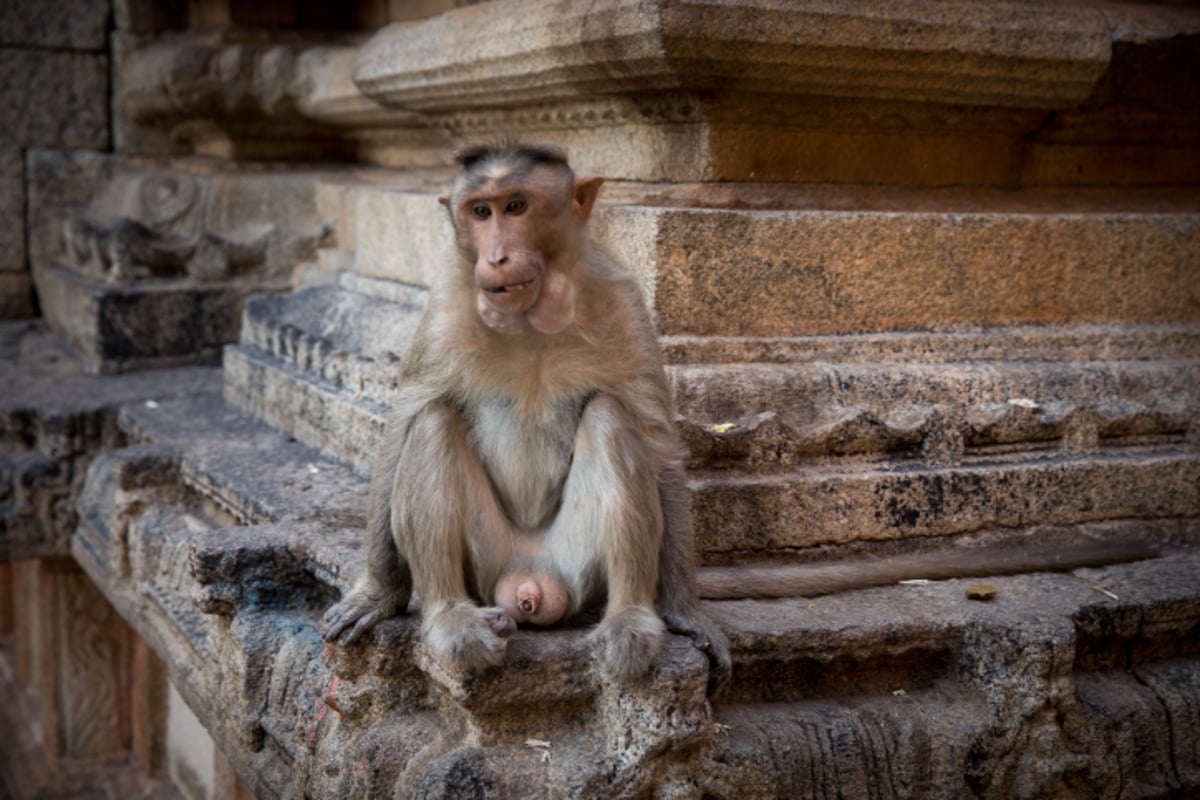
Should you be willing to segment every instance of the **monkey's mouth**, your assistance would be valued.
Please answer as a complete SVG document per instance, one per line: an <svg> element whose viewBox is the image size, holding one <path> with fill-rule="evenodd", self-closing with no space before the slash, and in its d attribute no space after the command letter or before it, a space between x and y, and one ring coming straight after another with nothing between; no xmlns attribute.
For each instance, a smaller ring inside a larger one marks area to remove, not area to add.
<svg viewBox="0 0 1200 800"><path fill-rule="evenodd" d="M487 293L495 295L511 294L520 292L532 286L536 279L532 278L528 280L516 283L498 286L484 289Z"/></svg>

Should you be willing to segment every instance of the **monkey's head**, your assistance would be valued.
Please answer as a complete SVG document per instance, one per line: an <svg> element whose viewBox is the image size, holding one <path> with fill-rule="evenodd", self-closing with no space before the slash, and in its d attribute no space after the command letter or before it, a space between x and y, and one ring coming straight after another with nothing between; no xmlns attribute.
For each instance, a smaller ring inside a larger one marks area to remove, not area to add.
<svg viewBox="0 0 1200 800"><path fill-rule="evenodd" d="M458 244L473 265L477 313L490 328L503 334L519 334L531 328L547 335L563 331L573 322L575 286L571 278L583 240L583 227L589 217L603 179L598 177L576 177L562 152L552 147L514 145L495 147L475 147L458 152L457 160L462 168L449 193L438 200L449 209Z"/></svg>

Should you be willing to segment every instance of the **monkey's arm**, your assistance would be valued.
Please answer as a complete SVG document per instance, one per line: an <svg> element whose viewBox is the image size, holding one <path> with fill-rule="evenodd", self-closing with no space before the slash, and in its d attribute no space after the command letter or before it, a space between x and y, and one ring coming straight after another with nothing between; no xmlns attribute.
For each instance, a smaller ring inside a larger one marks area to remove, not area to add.
<svg viewBox="0 0 1200 800"><path fill-rule="evenodd" d="M1045 571L1066 571L1080 568L1140 560L1158 555L1159 550L1154 543L1138 541L1043 543L1027 545L1008 545L993 549L907 554L881 559L820 564L755 565L701 568L698 573L699 595L711 599L810 597L917 579L940 580L967 577L981 577Z"/></svg>

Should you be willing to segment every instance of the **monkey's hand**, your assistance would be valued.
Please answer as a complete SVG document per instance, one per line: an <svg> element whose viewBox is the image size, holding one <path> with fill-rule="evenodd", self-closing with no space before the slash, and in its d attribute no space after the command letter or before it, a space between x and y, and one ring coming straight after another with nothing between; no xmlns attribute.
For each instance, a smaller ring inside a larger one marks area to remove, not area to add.
<svg viewBox="0 0 1200 800"><path fill-rule="evenodd" d="M425 644L441 661L469 676L477 674L502 663L507 643L506 639L516 628L516 622L502 609L494 607L482 608L464 599L425 611L423 634Z"/></svg>
<svg viewBox="0 0 1200 800"><path fill-rule="evenodd" d="M660 653L665 627L663 621L651 610L638 606L631 606L619 611L607 613L590 635L603 669L607 675L621 683L629 683L641 680L649 671Z"/></svg>
<svg viewBox="0 0 1200 800"><path fill-rule="evenodd" d="M686 609L664 612L664 618L668 628L675 633L691 637L696 647L707 655L709 662L709 671L708 694L715 697L726 686L731 676L732 668L727 639L722 631L714 624L695 606Z"/></svg>
<svg viewBox="0 0 1200 800"><path fill-rule="evenodd" d="M369 580L362 580L340 601L329 608L324 616L323 638L327 641L334 641L345 631L349 629L343 640L344 645L352 643L380 622L398 614L407 607L411 594L411 589L407 584L386 589Z"/></svg>

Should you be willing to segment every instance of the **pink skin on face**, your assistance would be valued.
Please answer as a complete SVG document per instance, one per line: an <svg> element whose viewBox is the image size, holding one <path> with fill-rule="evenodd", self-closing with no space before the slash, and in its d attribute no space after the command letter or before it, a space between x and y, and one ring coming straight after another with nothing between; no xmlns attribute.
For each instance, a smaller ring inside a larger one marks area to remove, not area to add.
<svg viewBox="0 0 1200 800"><path fill-rule="evenodd" d="M459 200L455 213L460 235L474 253L474 277L477 290L476 307L481 319L495 332L514 336L531 329L548 335L560 334L570 326L575 316L575 285L564 269L569 265L555 265L553 253L543 252L543 242L560 240L566 233L554 221L561 217L560 209L551 207L550 192L530 191L528 185L510 190L502 180L488 183ZM574 180L569 200L571 212L582 225L589 216L602 179L587 177ZM444 197L439 200L449 208L450 198Z"/></svg>

